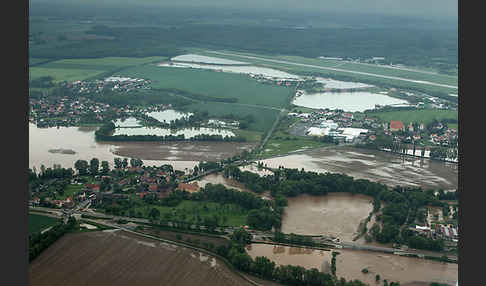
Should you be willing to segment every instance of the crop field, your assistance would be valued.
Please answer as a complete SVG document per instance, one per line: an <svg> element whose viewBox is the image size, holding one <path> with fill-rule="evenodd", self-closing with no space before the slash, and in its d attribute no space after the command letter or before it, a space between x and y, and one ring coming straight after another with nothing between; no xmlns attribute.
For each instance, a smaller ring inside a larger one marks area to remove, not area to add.
<svg viewBox="0 0 486 286"><path fill-rule="evenodd" d="M44 229L59 223L59 221L61 220L50 217L42 215L29 213L29 232L30 234L42 231Z"/></svg>
<svg viewBox="0 0 486 286"><path fill-rule="evenodd" d="M105 57L107 58L85 59L64 59L37 65L29 68L30 80L44 76L52 76L55 82L66 81L84 80L89 78L98 76L104 73L118 70L122 68L145 64L166 59L165 57L151 57L141 58L119 57ZM33 59L33 64L41 62L42 59Z"/></svg>
<svg viewBox="0 0 486 286"><path fill-rule="evenodd" d="M196 222L198 217L202 220L215 216L219 216L223 225L230 226L241 226L246 224L246 219L248 211L235 204L223 204L212 202L204 202L204 203L193 201L182 201L177 207L170 207L154 205L147 205L135 208L135 213L139 212L147 219L152 208L157 208L160 212L160 218L165 219L169 218L171 219L183 221ZM170 214L170 217L165 217Z"/></svg>
<svg viewBox="0 0 486 286"><path fill-rule="evenodd" d="M231 114L238 116L245 116L252 115L255 120L254 122L249 124L248 130L253 131L264 132L272 126L276 119L279 112L278 110L259 107L242 106L242 105L228 103L214 102L200 102L184 106L182 109L189 112L202 111L207 111L209 114L209 116L222 116L226 115Z"/></svg>
<svg viewBox="0 0 486 286"><path fill-rule="evenodd" d="M245 75L226 73L195 69L183 68L161 67L153 65L148 65L127 69L116 74L117 75L151 79L153 88L173 88L182 90L197 94L202 94L213 97L222 98L237 98L237 103L269 106L276 107L282 107L287 105L293 93L291 89L274 85L265 85L254 80Z"/></svg>
<svg viewBox="0 0 486 286"><path fill-rule="evenodd" d="M406 124L413 122L422 123L427 124L431 122L435 119L439 120L444 119L458 119L458 112L453 110L444 110L426 109L424 110L409 110L399 111L379 112L367 113L368 116L372 117L376 117L386 122L393 120L399 120Z"/></svg>
<svg viewBox="0 0 486 286"><path fill-rule="evenodd" d="M116 285L120 286L133 285L252 285L240 276L232 271L220 260L198 251L139 236L125 231L98 231L69 234L65 235L42 253L29 266L29 285L36 286L48 285L52 286L69 284L73 286L84 285Z"/></svg>

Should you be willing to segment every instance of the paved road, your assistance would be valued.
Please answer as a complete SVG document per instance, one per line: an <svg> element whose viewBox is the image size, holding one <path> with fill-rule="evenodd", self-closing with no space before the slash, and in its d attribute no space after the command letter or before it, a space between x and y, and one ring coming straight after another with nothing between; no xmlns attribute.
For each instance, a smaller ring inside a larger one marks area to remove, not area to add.
<svg viewBox="0 0 486 286"><path fill-rule="evenodd" d="M281 60L270 59L258 57L241 55L237 54L221 52L209 51L205 52L211 53L230 56L234 56L243 58L260 60L278 63L290 65L300 66L320 69L327 70L363 75L395 80L417 83L425 85L444 87L454 89L458 89L458 87L456 86L442 84L425 81L408 79L406 78L376 74L364 72L355 71L343 69L338 68L326 67L315 65L305 64L292 62Z"/></svg>

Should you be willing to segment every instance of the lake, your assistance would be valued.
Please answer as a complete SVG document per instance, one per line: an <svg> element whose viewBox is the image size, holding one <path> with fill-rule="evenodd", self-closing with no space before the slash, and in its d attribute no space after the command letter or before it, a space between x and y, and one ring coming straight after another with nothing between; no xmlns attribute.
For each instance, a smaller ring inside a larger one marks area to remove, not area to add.
<svg viewBox="0 0 486 286"><path fill-rule="evenodd" d="M404 100L394 98L383 94L373 93L365 91L357 91L353 92L335 92L313 93L312 94L306 93L296 97L291 104L298 106L316 109L323 109L328 108L332 110L335 109L341 109L348 112L362 112L369 109L374 109L376 104L383 105L407 104L408 102Z"/></svg>
<svg viewBox="0 0 486 286"><path fill-rule="evenodd" d="M288 205L285 209L282 221L282 232L288 234L292 233L304 235L323 235L337 237L342 241L351 242L353 238L357 235L357 230L359 225L362 220L366 219L373 208L372 202L373 198L368 196L357 194L353 195L349 193L330 193L325 196L313 196L305 194L294 197L287 197Z"/></svg>
<svg viewBox="0 0 486 286"><path fill-rule="evenodd" d="M191 116L193 114L191 113L185 113L177 111L171 109L167 109L167 110L151 112L145 114L147 115L154 118L160 122L165 122L169 123L173 120L180 119Z"/></svg>
<svg viewBox="0 0 486 286"><path fill-rule="evenodd" d="M357 82L348 82L336 80L329 78L324 78L319 77L315 78L317 82L324 84L324 88L341 89L347 89L364 88L373 87L373 85L366 84Z"/></svg>

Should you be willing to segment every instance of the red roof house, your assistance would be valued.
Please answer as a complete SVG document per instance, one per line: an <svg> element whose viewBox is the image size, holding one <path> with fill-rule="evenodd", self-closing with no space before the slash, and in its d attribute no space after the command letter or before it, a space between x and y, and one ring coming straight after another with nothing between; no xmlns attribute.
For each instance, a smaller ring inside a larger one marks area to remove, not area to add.
<svg viewBox="0 0 486 286"><path fill-rule="evenodd" d="M390 131L395 131L404 130L404 126L402 122L400 121L390 121Z"/></svg>

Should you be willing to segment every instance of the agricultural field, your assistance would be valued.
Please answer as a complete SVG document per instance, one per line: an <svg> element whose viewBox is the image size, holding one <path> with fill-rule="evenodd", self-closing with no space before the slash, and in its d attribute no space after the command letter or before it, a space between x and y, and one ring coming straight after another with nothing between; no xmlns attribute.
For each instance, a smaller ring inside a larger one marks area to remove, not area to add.
<svg viewBox="0 0 486 286"><path fill-rule="evenodd" d="M447 110L425 109L422 110L409 110L399 111L377 112L370 112L366 114L370 117L376 117L383 121L388 122L392 120L399 120L406 124L411 122L415 122L427 124L433 122L434 118L439 121L443 119L454 119L458 120L458 112L453 110Z"/></svg>
<svg viewBox="0 0 486 286"><path fill-rule="evenodd" d="M147 64L153 62L157 62L166 59L165 57L147 57L143 58L125 57L104 57L106 58L83 59L64 59L37 65L29 68L29 73L30 79L35 79L44 76L52 76L55 82L83 80L101 75L108 72L115 71L133 66ZM34 57L33 61L38 63L43 59L36 60Z"/></svg>
<svg viewBox="0 0 486 286"><path fill-rule="evenodd" d="M241 207L235 204L223 204L212 202L183 201L175 207L162 206L146 204L143 206L134 208L135 214L141 213L144 218L149 218L149 214L153 207L159 210L161 219L169 219L192 222L197 222L198 216L202 221L206 218L211 218L214 216L218 216L224 226L241 226L246 224L246 219L248 211Z"/></svg>
<svg viewBox="0 0 486 286"><path fill-rule="evenodd" d="M279 112L279 110L260 107L253 107L240 105L232 103L212 102L199 102L193 104L187 105L182 108L183 111L191 112L200 111L207 111L209 114L209 116L223 116L231 114L242 117L251 116L254 118L254 122L249 124L248 130L252 131L263 132L267 130L272 126L276 119Z"/></svg>
<svg viewBox="0 0 486 286"><path fill-rule="evenodd" d="M251 285L220 260L198 251L139 236L125 231L100 231L94 232L73 233L65 235L42 253L29 266L29 285L47 285L51 286L62 285L69 281L71 286L84 285L116 285L120 286L131 285Z"/></svg>
<svg viewBox="0 0 486 286"><path fill-rule="evenodd" d="M153 65L147 65L128 69L116 73L116 75L148 79L152 80L151 88L167 89L172 88L181 90L196 94L201 94L212 97L221 98L236 98L238 104L243 104L260 105L274 107L283 107L288 105L294 90L288 88L275 85L265 85L254 80L245 75L226 73L195 69L183 68L162 67Z"/></svg>
<svg viewBox="0 0 486 286"><path fill-rule="evenodd" d="M29 213L29 234L39 232L43 230L60 222L60 221L61 220L50 217L38 214Z"/></svg>
<svg viewBox="0 0 486 286"><path fill-rule="evenodd" d="M452 88L440 86L427 85L422 83L402 81L396 79L382 78L374 76L354 73L355 72L364 72L378 75L398 77L420 81L427 81L435 84L439 84L457 86L458 78L455 76L440 74L431 74L412 71L394 69L382 67L375 65L367 65L356 63L349 63L332 60L323 60L315 58L308 58L296 56L276 56L241 53L237 53L243 57L238 56L233 52L226 52L234 55L227 55L199 49L192 50L202 55L219 57L234 60L243 60L251 63L283 70L290 73L312 72L321 74L321 76L342 78L343 77L349 78L349 81L360 81L366 83L377 83L400 88L415 88L430 92L442 92L446 93L457 92L457 88ZM275 60L292 62L293 63L319 66L326 68L332 68L341 69L346 71L327 70L316 67L303 66L286 63L274 62ZM255 57L257 58L248 58L245 56Z"/></svg>
<svg viewBox="0 0 486 286"><path fill-rule="evenodd" d="M279 133L275 133L267 142L265 146L260 155L263 159L287 154L291 152L308 149L330 146L335 145L333 144L316 141L309 137L309 138L298 136L287 135Z"/></svg>

